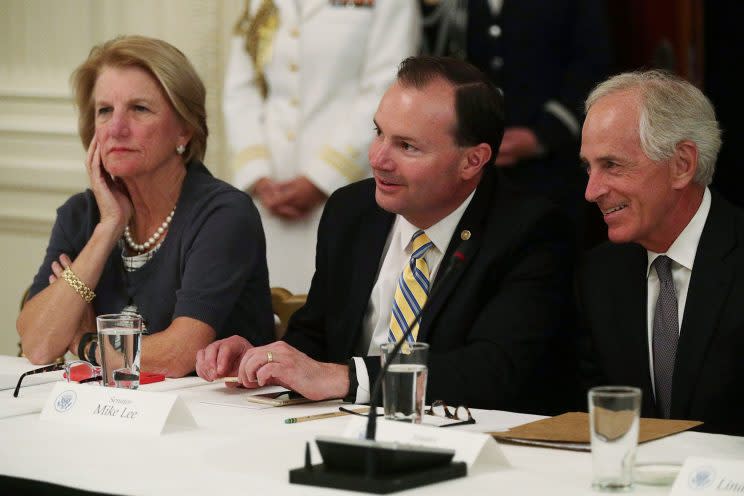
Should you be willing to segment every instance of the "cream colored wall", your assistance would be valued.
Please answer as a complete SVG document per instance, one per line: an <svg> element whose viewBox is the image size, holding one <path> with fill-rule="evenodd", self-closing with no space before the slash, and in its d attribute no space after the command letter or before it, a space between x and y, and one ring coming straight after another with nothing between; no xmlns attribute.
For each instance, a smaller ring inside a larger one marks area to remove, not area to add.
<svg viewBox="0 0 744 496"><path fill-rule="evenodd" d="M0 354L16 354L18 337L15 328L19 300L41 262L57 207L70 195L87 187L83 168L84 152L76 131L76 120L68 80L70 73L85 57L92 46L120 34L141 34L161 38L177 46L190 58L206 85L210 134L206 162L215 175L225 179L228 173L220 107L221 89L230 30L243 4L240 0L0 0L0 281Z"/></svg>

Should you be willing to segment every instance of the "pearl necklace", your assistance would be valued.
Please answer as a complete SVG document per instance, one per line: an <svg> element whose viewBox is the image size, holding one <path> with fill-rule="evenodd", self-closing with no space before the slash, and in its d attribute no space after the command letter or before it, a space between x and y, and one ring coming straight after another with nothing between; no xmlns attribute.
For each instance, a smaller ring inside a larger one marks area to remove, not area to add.
<svg viewBox="0 0 744 496"><path fill-rule="evenodd" d="M176 207L174 207L163 223L158 228L156 232L143 243L139 244L134 241L131 235L129 225L126 226L124 230L124 238L128 246L133 250L139 253L144 252L155 246L157 241L164 233L168 228L172 220Z"/></svg>

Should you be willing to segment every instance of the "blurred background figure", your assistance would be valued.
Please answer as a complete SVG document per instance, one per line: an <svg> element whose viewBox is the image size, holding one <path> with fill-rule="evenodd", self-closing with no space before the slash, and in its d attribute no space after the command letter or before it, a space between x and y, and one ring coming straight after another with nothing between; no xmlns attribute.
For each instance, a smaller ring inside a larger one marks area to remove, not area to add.
<svg viewBox="0 0 744 496"><path fill-rule="evenodd" d="M59 209L44 258L16 324L26 357L33 363L46 364L68 351L95 363L96 315L125 312L141 314L147 333L142 342L142 369L176 378L194 371L196 351L229 332L268 343L274 336L263 235L259 216L249 196L211 175L202 162L207 146L205 87L188 59L177 48L159 39L126 35L96 46L73 74L72 85L79 113L78 126L80 137L88 152L85 164L91 188L70 198Z"/></svg>
<svg viewBox="0 0 744 496"><path fill-rule="evenodd" d="M485 72L504 93L506 109L506 129L496 162L504 176L521 188L546 195L559 205L574 221L582 237L585 207L583 197L586 175L579 166L578 150L583 117L582 102L593 86L608 74L611 61L609 38L604 0L421 0L424 30L424 50L434 55L449 55L468 60Z"/></svg>
<svg viewBox="0 0 744 496"><path fill-rule="evenodd" d="M314 269L316 231L325 199L336 189L370 174L365 151L374 135L372 116L383 93L394 79L399 61L417 51L420 37L420 17L416 0L248 0L243 14L236 25L227 70L223 103L227 136L233 155L234 185L250 193L258 204L266 234L270 284L301 293L307 292Z"/></svg>

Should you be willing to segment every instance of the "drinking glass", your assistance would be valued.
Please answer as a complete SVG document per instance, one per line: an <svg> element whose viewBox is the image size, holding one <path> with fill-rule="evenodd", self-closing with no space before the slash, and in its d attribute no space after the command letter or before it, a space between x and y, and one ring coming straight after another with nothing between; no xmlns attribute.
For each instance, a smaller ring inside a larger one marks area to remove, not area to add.
<svg viewBox="0 0 744 496"><path fill-rule="evenodd" d="M593 473L592 486L599 491L629 491L632 487L632 474L639 434L641 393L639 388L623 386L602 386L593 388L588 392L590 427L590 434L593 464Z"/></svg>
<svg viewBox="0 0 744 496"><path fill-rule="evenodd" d="M99 345L103 375L103 384L110 387L137 389L139 385L140 373L140 362L142 331L142 317L135 314L107 314L96 317L97 323Z"/></svg>
<svg viewBox="0 0 744 496"><path fill-rule="evenodd" d="M381 346L381 356L382 366L392 360L383 381L383 402L385 418L421 424L427 383L427 363L429 344L416 342L404 344L397 355L391 356L395 343L386 343Z"/></svg>

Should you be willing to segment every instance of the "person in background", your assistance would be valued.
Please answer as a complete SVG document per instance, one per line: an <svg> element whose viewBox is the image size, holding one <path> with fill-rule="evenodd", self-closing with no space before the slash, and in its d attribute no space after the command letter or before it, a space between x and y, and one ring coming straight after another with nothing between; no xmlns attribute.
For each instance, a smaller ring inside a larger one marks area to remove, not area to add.
<svg viewBox="0 0 744 496"><path fill-rule="evenodd" d="M248 0L245 11L236 25L226 74L223 105L228 141L233 154L233 184L240 189L249 192L257 202L266 232L270 283L297 293L306 293L313 273L315 236L324 201L334 190L369 175L365 151L370 142L369 123L380 98L394 78L398 62L417 51L420 36L419 13L415 0Z"/></svg>
<svg viewBox="0 0 744 496"><path fill-rule="evenodd" d="M213 177L201 162L206 151L207 133L204 86L190 62L179 50L164 41L140 36L118 37L93 48L84 63L73 73L72 82L79 113L79 134L88 151L85 163L91 188L72 197L59 208L46 253L16 324L25 355L32 363L48 363L68 351L95 362L95 315L133 311L142 315L148 334L142 341L142 369L177 377L194 371L196 352L217 338L235 333L266 344L274 335L263 234L259 216L248 195Z"/></svg>
<svg viewBox="0 0 744 496"><path fill-rule="evenodd" d="M546 413L558 413L573 383L570 372L575 362L564 349L570 342L564 334L567 309L571 308L572 239L567 221L546 200L520 194L502 182L492 164L503 133L503 100L497 89L474 66L452 58L412 57L401 63L397 80L384 95L373 118L376 132L367 154L375 177L341 188L328 199L318 233L317 265L306 304L292 316L284 340L261 348L238 336L214 342L197 354L197 374L208 380L237 375L245 388L279 383L312 399L342 398L359 403L369 402L370 388L380 370L380 344L399 340L423 306L421 325L413 328L413 339L430 344L427 398L470 407ZM457 250L465 260L445 276Z"/></svg>
<svg viewBox="0 0 744 496"><path fill-rule="evenodd" d="M586 183L578 158L583 102L592 87L609 75L611 60L605 0L422 0L425 52L435 55L449 55L464 59L481 69L504 94L506 119L504 136L495 163L506 178L521 189L547 196L574 220L579 246L593 244L598 236L590 232L584 233L585 225L592 226L593 217L585 218L585 203L581 195Z"/></svg>
<svg viewBox="0 0 744 496"><path fill-rule="evenodd" d="M744 299L744 213L709 188L721 143L720 130L712 104L694 85L673 75L659 71L622 73L598 85L587 98L581 153L589 174L585 198L597 205L607 225L609 242L590 252L578 276L580 305L585 331L582 362L587 385L607 384L636 386L643 390L642 411L643 417L701 420L705 431L744 435L744 397L739 393L744 379L744 317L739 303Z"/></svg>

